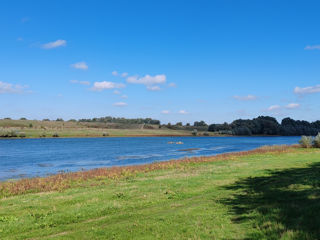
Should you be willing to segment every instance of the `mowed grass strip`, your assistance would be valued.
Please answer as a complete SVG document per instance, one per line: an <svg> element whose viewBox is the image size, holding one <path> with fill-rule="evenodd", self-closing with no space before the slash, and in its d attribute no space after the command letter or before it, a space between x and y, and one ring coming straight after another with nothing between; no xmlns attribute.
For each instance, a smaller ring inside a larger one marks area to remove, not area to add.
<svg viewBox="0 0 320 240"><path fill-rule="evenodd" d="M91 179L89 184L78 185L59 191L33 193L4 197L0 201L0 239L292 239L320 239L320 222L318 216L320 212L320 149L309 149L291 148L290 151L274 152L254 152L250 154L234 156L216 161L201 161L184 163L184 167L163 168L115 179Z"/></svg>

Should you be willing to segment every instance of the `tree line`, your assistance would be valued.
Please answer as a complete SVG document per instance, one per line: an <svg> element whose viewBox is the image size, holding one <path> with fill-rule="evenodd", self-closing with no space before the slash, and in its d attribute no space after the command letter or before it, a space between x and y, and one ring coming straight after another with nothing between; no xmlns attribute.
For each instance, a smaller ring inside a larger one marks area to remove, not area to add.
<svg viewBox="0 0 320 240"><path fill-rule="evenodd" d="M320 131L320 121L311 122L291 119L292 118L285 118L279 123L275 118L267 116L260 116L253 119L240 119L236 120L229 124L228 123L218 124L212 124L208 126L208 131L214 132L218 132L222 134L229 134L242 136L259 135L271 135L294 136L299 136L304 135L313 136L317 135Z"/></svg>

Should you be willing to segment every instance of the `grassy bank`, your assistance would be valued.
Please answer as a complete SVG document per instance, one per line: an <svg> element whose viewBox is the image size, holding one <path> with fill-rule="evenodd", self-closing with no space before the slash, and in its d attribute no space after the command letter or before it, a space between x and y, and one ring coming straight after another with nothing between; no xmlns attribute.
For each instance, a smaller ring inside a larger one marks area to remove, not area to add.
<svg viewBox="0 0 320 240"><path fill-rule="evenodd" d="M191 158L176 162L158 163L136 167L118 168L106 170L96 170L83 173L60 175L40 181L18 182L9 185L1 184L0 215L0 239L7 239L293 239L320 239L320 220L318 216L320 212L320 149L307 149L279 147L277 148L266 148L248 152L222 155L217 157ZM52 188L40 187L46 183L52 184ZM55 189L55 184L63 186ZM14 190L22 186L24 190Z"/></svg>
<svg viewBox="0 0 320 240"><path fill-rule="evenodd" d="M60 137L110 137L137 136L192 136L192 128L189 130L175 130L164 127L163 126L147 124L124 124L83 122L61 121L49 121L27 120L20 120L2 119L0 122L0 138L5 136L6 134L13 135L17 138L27 138ZM215 134L202 131L198 131L199 136L206 134L213 135Z"/></svg>

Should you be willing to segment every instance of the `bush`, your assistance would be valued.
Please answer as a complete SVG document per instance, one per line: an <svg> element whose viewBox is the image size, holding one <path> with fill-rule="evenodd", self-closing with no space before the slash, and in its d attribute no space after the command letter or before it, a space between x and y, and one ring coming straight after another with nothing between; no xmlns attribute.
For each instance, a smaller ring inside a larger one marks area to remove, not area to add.
<svg viewBox="0 0 320 240"><path fill-rule="evenodd" d="M194 136L197 136L198 132L197 129L194 129L192 132L193 137Z"/></svg>
<svg viewBox="0 0 320 240"><path fill-rule="evenodd" d="M311 148L312 146L313 138L309 136L302 136L300 142L299 140L299 145L300 143L301 147L306 148Z"/></svg>
<svg viewBox="0 0 320 240"><path fill-rule="evenodd" d="M204 136L210 136L208 132L204 132L203 135Z"/></svg>
<svg viewBox="0 0 320 240"><path fill-rule="evenodd" d="M58 133L55 133L51 136L54 137L59 137Z"/></svg>
<svg viewBox="0 0 320 240"><path fill-rule="evenodd" d="M31 122L29 125L29 128L32 128L33 126L33 124Z"/></svg>
<svg viewBox="0 0 320 240"><path fill-rule="evenodd" d="M318 134L314 139L313 143L314 147L320 148L320 133L318 133Z"/></svg>
<svg viewBox="0 0 320 240"><path fill-rule="evenodd" d="M110 135L107 133L104 133L101 135L105 137L108 136Z"/></svg>
<svg viewBox="0 0 320 240"><path fill-rule="evenodd" d="M18 133L16 131L12 130L1 130L0 133L0 137L6 138L17 137L18 137Z"/></svg>
<svg viewBox="0 0 320 240"><path fill-rule="evenodd" d="M26 136L27 135L23 132L20 132L19 135L20 138L25 138Z"/></svg>
<svg viewBox="0 0 320 240"><path fill-rule="evenodd" d="M42 138L47 136L45 135L47 134L43 133L39 135L41 139Z"/></svg>

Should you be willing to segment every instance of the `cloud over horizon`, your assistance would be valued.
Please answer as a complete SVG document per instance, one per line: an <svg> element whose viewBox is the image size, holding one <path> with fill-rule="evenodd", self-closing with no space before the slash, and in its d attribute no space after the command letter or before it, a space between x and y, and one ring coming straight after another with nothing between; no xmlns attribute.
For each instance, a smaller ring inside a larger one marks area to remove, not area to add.
<svg viewBox="0 0 320 240"><path fill-rule="evenodd" d="M113 106L120 107L124 107L128 105L127 103L123 102L117 102L113 104Z"/></svg>
<svg viewBox="0 0 320 240"><path fill-rule="evenodd" d="M27 87L28 86L24 86L17 84L13 84L0 81L0 94L12 94L23 93L24 91Z"/></svg>

